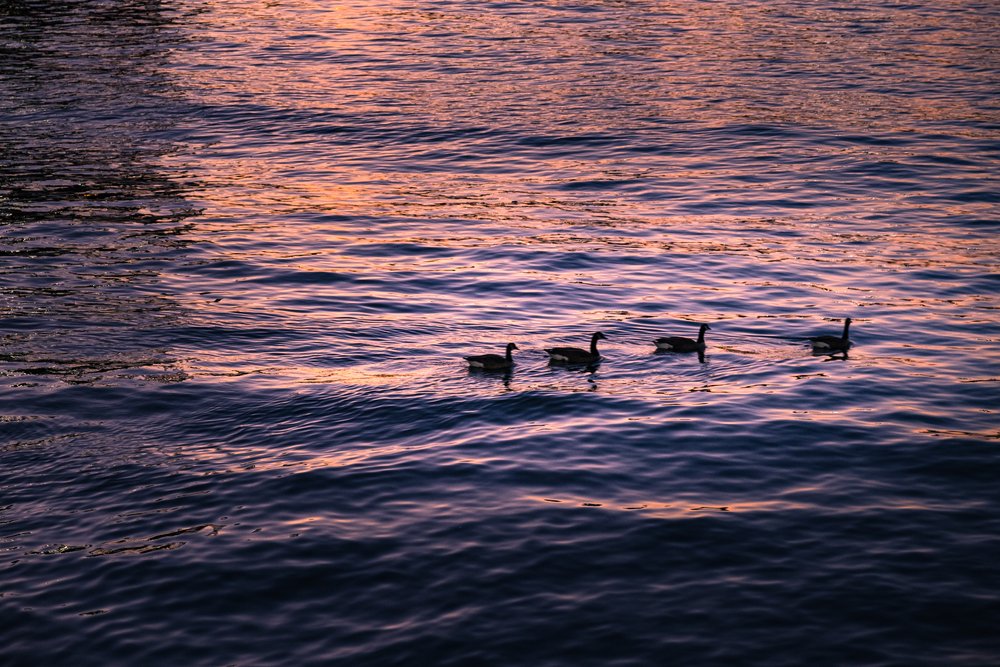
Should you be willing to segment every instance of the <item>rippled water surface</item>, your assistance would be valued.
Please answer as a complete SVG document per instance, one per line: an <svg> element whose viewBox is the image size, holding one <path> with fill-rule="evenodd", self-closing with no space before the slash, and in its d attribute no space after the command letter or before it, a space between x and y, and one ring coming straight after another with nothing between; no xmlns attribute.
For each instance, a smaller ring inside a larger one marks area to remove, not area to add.
<svg viewBox="0 0 1000 667"><path fill-rule="evenodd" d="M0 0L0 663L14 665L994 665L1000 663L1000 422L998 206L1000 10L994 2L791 1L354 2ZM592 332L605 332L601 363L587 367L549 365L543 347L586 344ZM700 322L712 324L705 356L654 353L653 338L695 334ZM520 346L512 372L469 371L463 355L501 351L508 341ZM854 345L847 355L813 355L805 339L839 330L850 315Z"/></svg>

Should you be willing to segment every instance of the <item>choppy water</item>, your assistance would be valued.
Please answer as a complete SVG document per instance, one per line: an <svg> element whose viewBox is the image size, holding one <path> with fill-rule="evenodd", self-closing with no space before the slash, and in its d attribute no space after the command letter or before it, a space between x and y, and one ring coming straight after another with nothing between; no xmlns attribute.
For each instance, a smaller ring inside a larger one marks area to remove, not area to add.
<svg viewBox="0 0 1000 667"><path fill-rule="evenodd" d="M998 195L998 6L988 2L494 2L63 2L2 0L0 12L0 663L15 665L987 665L1000 663L1000 499ZM608 334L597 368L549 367L542 347L584 344L597 329ZM699 322L712 323L707 356L653 354L653 337L694 333ZM510 340L521 347L513 373L470 373L462 355L498 351ZM843 317L855 318L848 358L812 356L804 338L838 331Z"/></svg>

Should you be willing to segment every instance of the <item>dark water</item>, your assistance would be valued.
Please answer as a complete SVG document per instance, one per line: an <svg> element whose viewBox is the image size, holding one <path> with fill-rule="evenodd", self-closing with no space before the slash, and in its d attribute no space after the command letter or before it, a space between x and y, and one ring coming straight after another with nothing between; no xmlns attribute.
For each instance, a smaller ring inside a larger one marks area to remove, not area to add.
<svg viewBox="0 0 1000 667"><path fill-rule="evenodd" d="M14 665L994 665L1000 663L1000 422L998 30L1000 7L988 2L470 2L1 1L0 21L0 663ZM584 345L593 330L608 334L597 368L550 367L541 348L557 344ZM653 337L694 334L699 322L712 323L707 356L653 354ZM838 331L843 317L855 318L849 356L812 356L805 337ZM508 374L468 372L463 354L500 351L509 340L521 347Z"/></svg>

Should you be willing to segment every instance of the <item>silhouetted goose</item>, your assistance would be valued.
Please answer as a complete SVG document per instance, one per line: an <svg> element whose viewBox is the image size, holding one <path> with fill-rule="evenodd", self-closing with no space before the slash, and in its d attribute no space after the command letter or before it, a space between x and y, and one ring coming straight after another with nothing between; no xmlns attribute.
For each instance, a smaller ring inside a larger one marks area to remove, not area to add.
<svg viewBox="0 0 1000 667"><path fill-rule="evenodd" d="M655 345L660 350L676 352L696 352L705 351L706 345L704 340L705 332L711 329L708 324L701 324L697 340L685 337L676 336L659 338L654 341Z"/></svg>
<svg viewBox="0 0 1000 667"><path fill-rule="evenodd" d="M511 368L513 365L512 350L519 349L514 343L508 343L506 347L506 355L492 354L488 354L468 356L464 357L468 362L471 368L480 368L486 370L498 370Z"/></svg>
<svg viewBox="0 0 1000 667"><path fill-rule="evenodd" d="M849 316L844 322L843 334L839 337L828 335L810 338L810 340L813 350L818 352L845 351L851 346L851 342L848 337L849 328L852 321Z"/></svg>
<svg viewBox="0 0 1000 667"><path fill-rule="evenodd" d="M601 339L606 339L606 337L602 332L597 332L592 335L590 347L589 351L583 349L572 347L558 347L544 350L549 354L551 361L571 363L588 363L597 361L601 359L597 346L597 341Z"/></svg>

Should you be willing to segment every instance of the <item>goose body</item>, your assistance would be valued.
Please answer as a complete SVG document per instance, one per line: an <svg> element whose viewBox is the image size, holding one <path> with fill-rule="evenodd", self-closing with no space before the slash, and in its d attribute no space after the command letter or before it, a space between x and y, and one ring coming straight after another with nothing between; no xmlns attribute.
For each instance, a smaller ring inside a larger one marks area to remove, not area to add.
<svg viewBox="0 0 1000 667"><path fill-rule="evenodd" d="M828 335L810 338L810 342L814 351L819 352L830 352L845 351L851 346L851 342L848 337L849 328L852 321L850 317L845 319L843 332L840 337Z"/></svg>
<svg viewBox="0 0 1000 667"><path fill-rule="evenodd" d="M573 347L559 347L544 349L550 355L550 361L576 364L583 363L590 363L595 362L601 359L600 355L597 348L597 341L601 339L606 339L606 337L602 332L597 332L592 335L590 347L589 351L584 349Z"/></svg>
<svg viewBox="0 0 1000 667"><path fill-rule="evenodd" d="M493 354L472 355L464 357L469 364L470 368L475 368L487 370L497 370L508 369L513 366L512 350L519 349L514 343L507 343L505 355Z"/></svg>
<svg viewBox="0 0 1000 667"><path fill-rule="evenodd" d="M675 352L700 352L705 350L706 346L704 338L706 331L711 329L708 324L701 324L697 340L685 337L674 336L668 337L662 337L655 340L654 343L659 350Z"/></svg>

